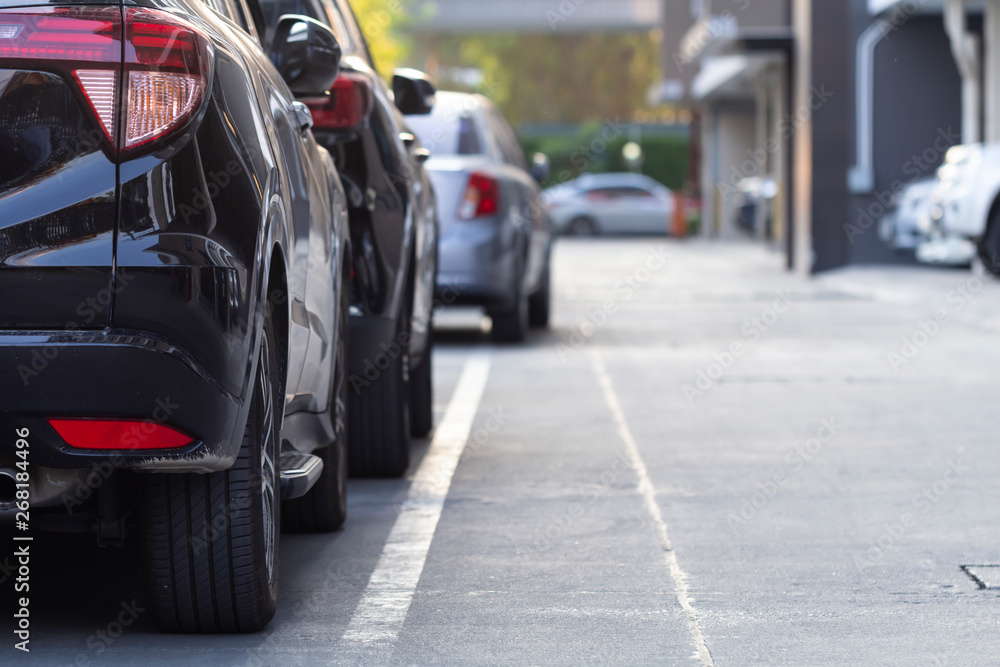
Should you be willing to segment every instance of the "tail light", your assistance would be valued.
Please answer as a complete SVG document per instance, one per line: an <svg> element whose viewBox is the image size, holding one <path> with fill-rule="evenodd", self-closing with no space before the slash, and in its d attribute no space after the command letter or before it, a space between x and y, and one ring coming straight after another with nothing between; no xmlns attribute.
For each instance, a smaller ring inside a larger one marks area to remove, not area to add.
<svg viewBox="0 0 1000 667"><path fill-rule="evenodd" d="M174 449L191 444L194 440L185 434L168 426L148 420L143 421L131 420L65 419L50 419L49 423L62 439L73 448L93 450L141 450Z"/></svg>
<svg viewBox="0 0 1000 667"><path fill-rule="evenodd" d="M13 65L54 70L76 82L115 153L120 155L151 143L180 129L196 114L206 94L211 68L211 47L207 39L192 26L181 19L165 12L139 8L83 7L0 10L0 66L7 67Z"/></svg>
<svg viewBox="0 0 1000 667"><path fill-rule="evenodd" d="M165 12L146 9L126 8L125 12L126 26L125 59L125 73L127 80L123 135L120 149L129 150L154 141L183 126L199 108L206 92L211 62L210 47L206 38L190 25Z"/></svg>
<svg viewBox="0 0 1000 667"><path fill-rule="evenodd" d="M350 130L362 127L371 114L374 106L374 94L370 83L364 75L348 72L342 72L331 89L330 99L319 102L308 103L313 116L315 128L329 130Z"/></svg>
<svg viewBox="0 0 1000 667"><path fill-rule="evenodd" d="M478 173L473 173L470 177L468 185L459 209L459 218L468 220L495 215L499 209L499 184L494 178Z"/></svg>

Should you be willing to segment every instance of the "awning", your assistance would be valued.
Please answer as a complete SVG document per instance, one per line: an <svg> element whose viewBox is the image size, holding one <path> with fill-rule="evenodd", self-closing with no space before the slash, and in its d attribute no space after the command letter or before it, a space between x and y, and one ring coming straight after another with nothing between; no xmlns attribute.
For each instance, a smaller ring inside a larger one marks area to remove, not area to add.
<svg viewBox="0 0 1000 667"><path fill-rule="evenodd" d="M768 55L736 55L708 57L702 60L701 70L692 83L692 96L697 100L704 100L721 97L745 97L753 95L756 77L768 65L782 63L783 56L776 54Z"/></svg>

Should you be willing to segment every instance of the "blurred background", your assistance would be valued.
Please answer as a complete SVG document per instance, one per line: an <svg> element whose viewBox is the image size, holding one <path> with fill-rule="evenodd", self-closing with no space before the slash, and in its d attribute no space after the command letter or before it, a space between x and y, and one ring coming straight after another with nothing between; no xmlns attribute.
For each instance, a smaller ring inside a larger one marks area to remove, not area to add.
<svg viewBox="0 0 1000 667"><path fill-rule="evenodd" d="M426 70L444 89L481 93L494 100L517 130L527 153L544 152L551 158L549 188L587 173L632 171L646 174L674 191L681 203L674 233L752 237L784 253L789 267L806 274L854 264L924 263L958 266L976 262L975 245L996 212L992 196L977 209L963 200L978 174L999 171L983 163L982 150L1000 139L1000 2L993 0L510 0L360 0L355 6L385 72L400 64Z"/></svg>

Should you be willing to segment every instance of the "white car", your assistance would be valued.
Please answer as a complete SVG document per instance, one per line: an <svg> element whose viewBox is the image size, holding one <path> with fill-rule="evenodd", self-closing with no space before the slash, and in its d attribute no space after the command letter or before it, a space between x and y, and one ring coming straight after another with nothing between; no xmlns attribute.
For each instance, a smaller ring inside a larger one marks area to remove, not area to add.
<svg viewBox="0 0 1000 667"><path fill-rule="evenodd" d="M994 218L999 218L995 225L1000 226L1000 209L997 205L1000 197L1000 144L971 144L954 147L947 152L945 163L938 169L938 184L932 195L932 217L922 225L921 231L926 239L917 247L917 259L926 263L957 266L968 265L976 260L979 247Z"/></svg>
<svg viewBox="0 0 1000 667"><path fill-rule="evenodd" d="M665 235L670 233L676 204L673 192L656 181L643 175L626 173L588 175L544 191L542 199L559 233L582 236L621 233Z"/></svg>
<svg viewBox="0 0 1000 667"><path fill-rule="evenodd" d="M929 178L912 182L899 192L895 209L882 218L880 226L880 238L897 250L914 250L924 239L922 230L930 229L934 205L932 198L938 186L937 178Z"/></svg>

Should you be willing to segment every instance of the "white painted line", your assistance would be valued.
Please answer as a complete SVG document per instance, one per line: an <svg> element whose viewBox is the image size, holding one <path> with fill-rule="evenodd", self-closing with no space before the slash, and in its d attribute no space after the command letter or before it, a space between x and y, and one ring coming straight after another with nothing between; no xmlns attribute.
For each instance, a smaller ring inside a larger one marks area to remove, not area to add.
<svg viewBox="0 0 1000 667"><path fill-rule="evenodd" d="M697 614L690 597L686 582L686 575L681 569L670 539L667 527L655 498L655 489L649 477L647 469L627 422L603 360L597 349L591 349L594 370L607 403L619 430L619 435L627 450L632 465L639 479L638 490L642 495L647 509L655 526L664 551L664 555L674 586L676 597L685 614L690 633L695 645L695 657L704 665L715 665L714 661L708 648L698 620Z"/></svg>
<svg viewBox="0 0 1000 667"><path fill-rule="evenodd" d="M364 593L343 636L341 641L368 645L394 642L401 631L422 573L454 474L469 437L490 372L491 358L488 352L475 352L467 360L452 399L430 445L428 452L413 477L410 490Z"/></svg>

